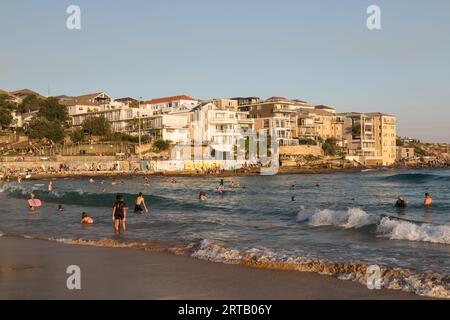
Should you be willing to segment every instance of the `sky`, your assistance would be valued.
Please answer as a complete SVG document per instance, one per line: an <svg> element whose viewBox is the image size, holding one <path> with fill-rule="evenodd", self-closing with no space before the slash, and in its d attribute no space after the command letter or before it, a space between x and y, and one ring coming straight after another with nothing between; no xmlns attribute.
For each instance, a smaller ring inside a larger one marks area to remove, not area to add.
<svg viewBox="0 0 450 320"><path fill-rule="evenodd" d="M183 94L202 99L247 96L282 96L335 107L338 112L355 111L363 112L378 111L396 115L398 119L398 134L432 142L450 142L450 1L446 0L276 0L116 0L112 1L100 0L0 0L0 89L9 90L28 88L46 95L49 87L51 95L79 95L104 90L116 98L127 96L146 99ZM70 30L66 27L67 7L74 4L81 8L81 30ZM375 4L381 8L381 30L369 30L366 25L368 6Z"/></svg>

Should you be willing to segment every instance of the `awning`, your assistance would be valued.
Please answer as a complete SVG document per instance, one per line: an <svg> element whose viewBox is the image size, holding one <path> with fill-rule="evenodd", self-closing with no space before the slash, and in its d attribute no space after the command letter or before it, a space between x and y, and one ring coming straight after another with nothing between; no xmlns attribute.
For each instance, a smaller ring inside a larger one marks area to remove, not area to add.
<svg viewBox="0 0 450 320"><path fill-rule="evenodd" d="M211 145L211 148L220 152L232 152L234 149L234 145L225 144L222 144L218 145Z"/></svg>

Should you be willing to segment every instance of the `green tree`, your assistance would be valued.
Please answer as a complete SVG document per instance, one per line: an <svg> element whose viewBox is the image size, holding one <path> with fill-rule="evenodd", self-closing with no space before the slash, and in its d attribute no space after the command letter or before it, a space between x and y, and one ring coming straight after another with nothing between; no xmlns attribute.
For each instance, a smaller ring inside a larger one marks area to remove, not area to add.
<svg viewBox="0 0 450 320"><path fill-rule="evenodd" d="M97 136L105 136L109 134L111 130L110 124L106 119L106 118L102 116L98 117L90 116L92 117L88 117L83 121L82 126L82 130L90 135Z"/></svg>
<svg viewBox="0 0 450 320"><path fill-rule="evenodd" d="M18 106L18 111L22 113L24 113L39 110L43 102L43 99L34 94L30 94L32 95L27 95Z"/></svg>
<svg viewBox="0 0 450 320"><path fill-rule="evenodd" d="M16 104L11 96L6 94L0 94L0 109L4 110L8 110L11 111L17 108L17 104Z"/></svg>
<svg viewBox="0 0 450 320"><path fill-rule="evenodd" d="M38 114L38 116L46 119L50 121L54 121L59 123L65 127L68 125L69 116L66 107L60 104L58 100L54 97L50 97L42 101Z"/></svg>
<svg viewBox="0 0 450 320"><path fill-rule="evenodd" d="M73 143L76 143L83 142L85 137L83 130L78 128L71 132L70 137Z"/></svg>
<svg viewBox="0 0 450 320"><path fill-rule="evenodd" d="M10 111L5 109L0 109L0 127L5 128L3 127L8 127L11 123L13 118Z"/></svg>
<svg viewBox="0 0 450 320"><path fill-rule="evenodd" d="M61 142L64 138L64 129L59 122L54 121L50 121L43 117L35 117L30 123L28 127L28 134L30 138L35 139L41 139L46 138L56 143Z"/></svg>
<svg viewBox="0 0 450 320"><path fill-rule="evenodd" d="M336 140L333 138L329 138L323 143L322 148L326 156L327 155L332 156L336 155L337 152L336 147Z"/></svg>
<svg viewBox="0 0 450 320"><path fill-rule="evenodd" d="M311 139L299 139L299 144L302 145L317 145L317 142L315 140Z"/></svg>
<svg viewBox="0 0 450 320"><path fill-rule="evenodd" d="M168 150L170 146L170 141L166 140L164 140L160 139L160 140L155 141L154 146L155 149L159 151L161 151Z"/></svg>

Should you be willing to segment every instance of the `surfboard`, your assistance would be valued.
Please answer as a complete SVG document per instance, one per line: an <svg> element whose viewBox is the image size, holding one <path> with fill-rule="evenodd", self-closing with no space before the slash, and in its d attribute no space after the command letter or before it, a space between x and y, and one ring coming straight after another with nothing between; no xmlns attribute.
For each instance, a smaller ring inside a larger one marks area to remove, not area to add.
<svg viewBox="0 0 450 320"><path fill-rule="evenodd" d="M29 199L28 202L29 206L34 207L40 207L42 205L41 200L37 199Z"/></svg>

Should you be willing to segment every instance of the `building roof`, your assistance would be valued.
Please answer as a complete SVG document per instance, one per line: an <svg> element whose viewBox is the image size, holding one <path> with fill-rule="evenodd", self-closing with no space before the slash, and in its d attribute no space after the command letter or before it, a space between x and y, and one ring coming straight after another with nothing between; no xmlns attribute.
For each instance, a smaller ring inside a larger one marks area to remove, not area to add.
<svg viewBox="0 0 450 320"><path fill-rule="evenodd" d="M194 101L196 100L191 97L186 95L179 95L177 96L173 96L160 98L154 99L147 101L144 102L144 104L156 104L174 101L181 100L190 100Z"/></svg>
<svg viewBox="0 0 450 320"><path fill-rule="evenodd" d="M393 115L380 112L368 112L370 113L365 113L366 115L373 116L381 116L396 117Z"/></svg>
<svg viewBox="0 0 450 320"><path fill-rule="evenodd" d="M335 108L324 105L317 105L313 107L316 109L325 110L335 110Z"/></svg>
<svg viewBox="0 0 450 320"><path fill-rule="evenodd" d="M58 99L60 99L60 103L67 106L80 105L90 105L95 106L100 105L92 100L94 99L101 94L105 94L106 95L111 99L112 99L107 93L103 92L95 92L97 93L92 93L84 95L73 97L62 97Z"/></svg>

